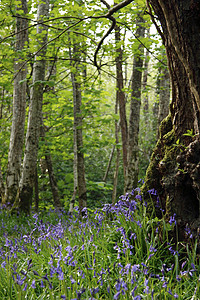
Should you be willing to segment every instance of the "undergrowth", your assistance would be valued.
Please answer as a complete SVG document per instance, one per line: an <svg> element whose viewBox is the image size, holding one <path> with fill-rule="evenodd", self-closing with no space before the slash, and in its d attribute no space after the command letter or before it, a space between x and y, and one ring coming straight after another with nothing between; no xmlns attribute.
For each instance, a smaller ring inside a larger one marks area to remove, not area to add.
<svg viewBox="0 0 200 300"><path fill-rule="evenodd" d="M85 211L83 219L79 219L77 207L73 215L69 215L64 211L56 212L52 210L47 212L28 216L18 215L11 216L2 208L0 213L1 217L0 226L0 299L83 299L191 299L200 299L199 275L200 269L196 252L196 245L192 243L192 235L190 248L186 245L173 245L168 233L176 226L175 216L171 217L168 223L155 217L153 211L151 216L147 215L147 203L143 201L140 190L136 189L133 193L122 196L114 206L106 205L95 211ZM162 239L159 230L162 224ZM188 227L187 234L191 234Z"/></svg>

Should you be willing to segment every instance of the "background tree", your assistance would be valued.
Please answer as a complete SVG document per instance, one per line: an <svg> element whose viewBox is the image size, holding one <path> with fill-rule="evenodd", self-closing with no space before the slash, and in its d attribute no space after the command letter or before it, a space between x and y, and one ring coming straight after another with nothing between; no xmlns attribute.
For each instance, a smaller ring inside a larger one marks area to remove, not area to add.
<svg viewBox="0 0 200 300"><path fill-rule="evenodd" d="M27 95L26 90L27 84L26 80L27 74L27 65L24 63L26 59L26 49L28 46L28 21L27 19L28 9L26 0L22 0L17 4L16 9L16 36L15 46L16 56L14 64L14 79L13 102L13 111L11 132L10 141L9 151L8 156L8 162L6 182L5 189L5 197L3 200L4 204L6 202L13 204L17 195L19 185L22 156L24 137L25 114L26 110L26 101Z"/></svg>
<svg viewBox="0 0 200 300"><path fill-rule="evenodd" d="M46 53L47 33L47 26L43 24L37 24L37 43L38 41L37 51L34 58L33 69L33 81L31 91L29 109L28 123L26 137L25 153L24 154L23 167L22 176L20 181L19 204L22 210L23 210L27 213L30 209L32 199L34 179L35 177L35 168L37 159L40 131L42 111L43 93L44 84L45 76L45 61L44 57ZM49 10L49 4L48 0L46 0L39 3L38 7L37 20L41 22L48 18Z"/></svg>
<svg viewBox="0 0 200 300"><path fill-rule="evenodd" d="M141 100L142 78L142 72L144 51L144 47L141 43L138 46L138 51L134 54L132 78L131 91L130 112L128 134L128 165L127 169L125 185L125 189L127 192L131 192L133 188L137 186L138 182L139 164L139 150L138 143L139 135L140 113ZM138 21L136 32L135 34L138 39L143 39L145 35L145 31L144 20L139 15Z"/></svg>

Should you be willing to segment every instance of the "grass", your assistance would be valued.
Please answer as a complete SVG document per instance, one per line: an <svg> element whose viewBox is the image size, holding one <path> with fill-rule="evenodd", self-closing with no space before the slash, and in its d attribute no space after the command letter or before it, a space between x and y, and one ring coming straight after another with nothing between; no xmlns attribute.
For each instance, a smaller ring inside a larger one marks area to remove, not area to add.
<svg viewBox="0 0 200 300"><path fill-rule="evenodd" d="M138 192L136 197L129 195L123 196L114 206L106 205L101 209L94 211L87 211L83 219L79 219L76 211L71 217L64 211L60 212L50 211L45 213L33 214L27 217L22 215L9 216L5 210L1 209L0 234L0 299L29 299L147 299L200 299L199 275L200 269L196 252L196 244L191 241L191 246L185 245L172 245L168 237L168 232L176 226L174 215L167 224L153 216L148 217L146 213L146 204ZM164 240L160 238L159 229L162 223ZM185 234L190 234L188 227Z"/></svg>

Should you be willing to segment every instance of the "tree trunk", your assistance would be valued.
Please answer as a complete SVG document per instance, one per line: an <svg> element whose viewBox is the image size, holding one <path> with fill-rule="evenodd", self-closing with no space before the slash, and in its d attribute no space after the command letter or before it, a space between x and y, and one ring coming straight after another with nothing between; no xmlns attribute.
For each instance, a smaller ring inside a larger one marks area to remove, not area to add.
<svg viewBox="0 0 200 300"><path fill-rule="evenodd" d="M119 126L120 126L118 121L116 119L115 122L115 134L116 152L116 158L115 167L113 183L112 200L112 204L116 203L117 191L118 175L119 171L120 155L120 151L121 153L119 146L118 147L119 141ZM118 99L116 96L115 111L116 116L118 114L118 110L119 102L118 104Z"/></svg>
<svg viewBox="0 0 200 300"><path fill-rule="evenodd" d="M124 89L124 83L122 65L122 61L123 55L121 46L118 46L118 44L121 40L120 35L120 30L118 26L116 24L115 29L115 33L116 53L116 74L117 78L116 87L117 91L116 92L116 96L118 100L119 105L120 125L121 131L122 145L123 161L124 179L126 178L127 162L127 134L128 134L126 114L126 105Z"/></svg>
<svg viewBox="0 0 200 300"><path fill-rule="evenodd" d="M158 81L159 85L159 100L158 119L158 128L157 133L158 131L157 137L159 137L159 128L161 123L164 118L166 118L169 113L170 94L170 81L169 72L167 67L164 66L159 68L159 77Z"/></svg>
<svg viewBox="0 0 200 300"><path fill-rule="evenodd" d="M112 161L114 154L115 149L115 145L113 145L110 155L106 170L103 178L103 182L106 182L110 169Z"/></svg>
<svg viewBox="0 0 200 300"><path fill-rule="evenodd" d="M79 206L79 212L82 213L83 208L85 208L87 204L86 184L85 175L85 168L83 148L82 125L82 111L81 113L82 95L80 77L80 45L75 39L73 47L73 55L71 52L71 44L70 47L70 54L71 64L76 68L76 72L71 72L71 77L73 90L74 118L74 191L73 196L71 200L70 207L70 212L71 214L74 204L76 195L76 191L78 188ZM71 62L74 58L74 63ZM77 173L76 170L76 166L77 168Z"/></svg>
<svg viewBox="0 0 200 300"><path fill-rule="evenodd" d="M56 178L53 170L53 166L51 157L50 150L49 152L45 154L45 158L48 171L49 179L52 193L54 202L54 206L56 209L60 209L61 208L61 204L59 194ZM49 150L48 148L47 152Z"/></svg>
<svg viewBox="0 0 200 300"><path fill-rule="evenodd" d="M134 56L133 69L133 74L131 90L132 90L131 94L130 115L129 123L128 140L128 165L126 177L126 192L131 192L133 188L137 187L138 179L139 165L138 167L139 159L139 150L138 146L139 130L140 114L141 98L142 76L142 71L141 71L143 64L144 47L141 45L139 46L140 52L138 56L138 54ZM145 33L145 28L142 24L138 24L138 26L136 30L136 34L139 38L143 38ZM140 23L144 20L140 19Z"/></svg>
<svg viewBox="0 0 200 300"><path fill-rule="evenodd" d="M19 188L20 172L22 158L22 154L24 138L24 126L25 122L26 102L26 86L27 66L22 67L26 58L24 49L26 44L28 41L28 30L26 29L28 26L28 20L25 18L21 18L21 12L17 13L16 24L16 41L15 43L16 57L14 65L15 78L14 80L13 103L13 112L11 132L9 149L8 158L8 162L6 182L5 189L5 197L3 201L13 204L17 195L18 189ZM27 4L26 0L22 0L17 7L17 11L23 11L23 16L27 15L28 11Z"/></svg>
<svg viewBox="0 0 200 300"><path fill-rule="evenodd" d="M36 164L35 177L34 191L35 193L35 212L38 213L39 209L39 192L38 177L37 166Z"/></svg>
<svg viewBox="0 0 200 300"><path fill-rule="evenodd" d="M145 118L145 122L147 126L148 120L149 104L148 93L147 84L148 78L149 60L149 52L146 48L145 55L144 63L143 80L142 85L143 103L143 110ZM148 28L147 31L146 35L149 39L150 37L150 28Z"/></svg>
<svg viewBox="0 0 200 300"><path fill-rule="evenodd" d="M43 91L45 76L45 61L44 57L46 53L47 32L48 28L44 25L40 24L37 25L37 29L38 51L42 46L43 48L35 55L35 59L33 67L33 85L31 89L30 104L29 108L28 123L26 138L25 152L23 164L23 170L21 179L20 184L19 205L20 209L26 212L29 212L31 204L35 174L35 170L37 159L39 139L40 134L41 118L42 111ZM39 3L38 9L38 13L37 18L40 22L48 17L49 9L49 4L48 0L43 0L45 1Z"/></svg>
<svg viewBox="0 0 200 300"><path fill-rule="evenodd" d="M151 4L162 26L162 31L161 33L167 54L172 90L172 102L170 106L170 114L162 123L160 129L160 137L151 159L150 165L147 171L146 184L146 188L154 188L158 191L162 205L166 212L166 218L176 212L180 239L184 239L184 228L187 223L196 228L200 223L199 219L200 187L200 149L199 126L200 98L200 49L199 45L200 37L200 25L199 21L200 11L200 1L150 0L147 3L151 11L150 3Z"/></svg>

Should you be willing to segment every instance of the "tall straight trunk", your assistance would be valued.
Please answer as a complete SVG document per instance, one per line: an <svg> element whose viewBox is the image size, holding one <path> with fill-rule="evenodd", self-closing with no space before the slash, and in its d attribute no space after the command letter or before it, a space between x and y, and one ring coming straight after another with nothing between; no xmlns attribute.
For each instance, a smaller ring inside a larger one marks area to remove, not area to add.
<svg viewBox="0 0 200 300"><path fill-rule="evenodd" d="M45 154L45 158L48 171L49 178L52 194L54 203L54 207L57 209L59 209L61 208L61 204L59 194L56 178L54 173L52 160L50 152L49 152Z"/></svg>
<svg viewBox="0 0 200 300"><path fill-rule="evenodd" d="M54 206L56 209L60 209L61 208L61 204L59 194L56 178L54 173L53 166L50 149L45 141L45 128L43 120L43 118L41 119L41 123L40 134L41 138L45 144L45 160L46 164L45 165L47 169L48 173L51 190L53 198Z"/></svg>
<svg viewBox="0 0 200 300"><path fill-rule="evenodd" d="M115 150L115 145L112 146L114 147L112 147L108 162L106 170L103 178L103 182L106 182L110 169L111 165Z"/></svg>
<svg viewBox="0 0 200 300"><path fill-rule="evenodd" d="M35 198L35 212L38 212L39 210L39 189L38 178L38 174L37 167L36 165L35 176L34 188Z"/></svg>
<svg viewBox="0 0 200 300"><path fill-rule="evenodd" d="M31 90L27 130L26 137L25 153L24 155L22 176L20 182L19 205L20 209L26 212L29 212L31 204L32 198L34 180L33 179L35 176L35 170L37 159L39 139L40 134L41 118L42 111L43 93L43 83L42 83L45 79L45 57L46 51L47 33L48 27L42 24L37 24L37 34L38 48L44 47L35 56L33 68L33 84ZM41 22L43 20L48 17L49 9L49 0L43 0L38 4L37 20Z"/></svg>
<svg viewBox="0 0 200 300"><path fill-rule="evenodd" d="M118 175L119 171L120 155L120 151L121 153L119 146L118 148L119 140L119 126L120 126L118 121L116 119L115 121L115 135L116 151L116 155L115 168L113 182L112 200L112 204L114 204L116 200L117 195L117 191ZM118 104L118 99L116 96L115 111L116 116L118 114L118 110L119 102Z"/></svg>
<svg viewBox="0 0 200 300"><path fill-rule="evenodd" d="M2 202L14 203L19 188L20 172L21 167L24 136L25 113L26 111L26 85L27 67L26 65L22 67L26 59L24 50L27 42L28 42L28 30L26 29L28 26L28 20L24 16L28 14L27 1L25 0L21 0L17 6L16 29L16 40L15 44L16 58L14 64L14 70L15 74L13 96L13 112L11 132L9 149L8 158L8 163L6 180L5 191L5 197ZM21 11L23 11L23 16L21 19Z"/></svg>
<svg viewBox="0 0 200 300"><path fill-rule="evenodd" d="M144 47L141 45L139 46L140 52L138 56L138 54L134 56L133 67L133 74L131 90L132 89L131 95L130 112L129 124L128 141L128 166L127 170L125 186L126 192L131 192L133 188L137 186L138 181L138 177L139 165L138 167L139 159L139 151L138 144L139 130L140 114L141 98L142 76L142 71L141 71L143 64ZM145 28L142 24L138 24L136 31L136 36L143 38L145 34ZM142 22L141 18L138 22Z"/></svg>
<svg viewBox="0 0 200 300"><path fill-rule="evenodd" d="M48 173L51 190L53 198L54 206L56 209L60 209L62 205L61 204L57 182L56 177L54 171L51 153L50 149L47 144L46 139L46 128L44 122L44 115L41 119L41 122L40 135L45 145L45 158L46 166ZM47 68L47 80L48 80L52 77L53 77L55 81L56 73L56 57L55 57L53 62L50 62ZM45 88L46 92L50 92L54 94L55 94L55 88L47 85ZM48 119L48 110L45 115L45 119ZM56 50L59 51L59 49Z"/></svg>
<svg viewBox="0 0 200 300"><path fill-rule="evenodd" d="M76 198L77 193L78 185L77 162L77 136L76 125L77 127L75 120L75 107L74 109L74 116L73 133L73 151L74 155L73 162L73 173L74 189L72 197L70 202L69 213L72 213L73 211ZM74 77L72 73L71 75L71 79L73 83L73 89L75 88Z"/></svg>
<svg viewBox="0 0 200 300"><path fill-rule="evenodd" d="M126 178L127 162L127 126L126 109L126 105L124 87L124 82L122 65L123 53L121 46L118 46L118 44L121 40L119 27L116 24L115 29L115 34L116 52L117 56L116 57L116 78L117 76L116 87L117 91L116 92L116 97L118 100L119 106L120 124L121 132L122 144L123 162L124 178Z"/></svg>
<svg viewBox="0 0 200 300"><path fill-rule="evenodd" d="M148 121L149 103L147 87L148 77L149 59L149 52L146 48L145 55L144 63L143 80L142 84L143 100L143 110L145 117L145 122L147 125ZM150 38L150 29L149 27L146 31L146 37Z"/></svg>
<svg viewBox="0 0 200 300"><path fill-rule="evenodd" d="M81 110L82 100L82 95L80 77L80 44L74 39L73 52L72 54L71 44L69 53L70 51L71 64L76 68L76 72L71 72L71 78L73 90L74 120L74 177L74 193L70 205L70 214L72 211L76 194L76 190L78 190L79 206L79 212L82 213L82 211L87 205L86 183L85 176L85 168L83 148L82 120L82 114ZM76 171L76 165L77 167L77 174ZM74 64L72 61L74 58Z"/></svg>

